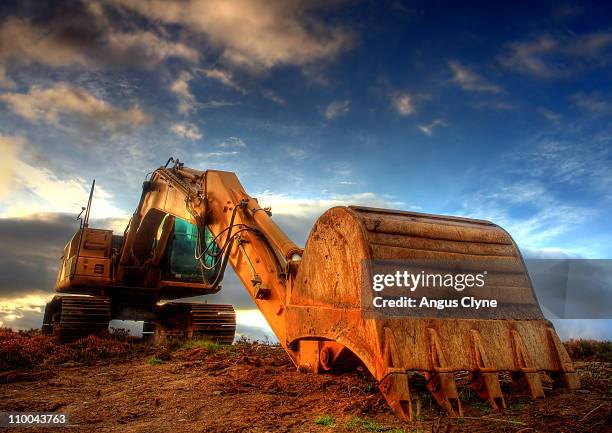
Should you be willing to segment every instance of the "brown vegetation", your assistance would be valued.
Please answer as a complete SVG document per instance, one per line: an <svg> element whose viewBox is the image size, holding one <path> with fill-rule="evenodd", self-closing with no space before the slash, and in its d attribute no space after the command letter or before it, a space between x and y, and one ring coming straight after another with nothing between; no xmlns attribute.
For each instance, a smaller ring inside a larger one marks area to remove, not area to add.
<svg viewBox="0 0 612 433"><path fill-rule="evenodd" d="M69 431L136 432L182 431L187 432L383 432L406 433L413 432L610 432L611 365L605 362L581 361L576 363L584 388L575 392L555 388L551 380L545 382L547 398L534 402L510 389L504 389L508 409L503 413L494 413L467 388L462 388L461 397L466 413L463 418L447 418L430 398L418 376L411 379L411 389L417 420L410 423L399 422L392 414L378 390L372 377L360 370L339 375L309 375L296 371L281 347L241 341L232 346L221 346L203 341L171 342L161 346L147 345L121 334L91 337L66 345L34 332L13 333L5 330L0 333L0 365L3 370L23 371L23 375L15 374L0 384L0 411L55 411L69 414L74 427ZM596 343L572 343L589 359L603 359L607 345Z"/></svg>

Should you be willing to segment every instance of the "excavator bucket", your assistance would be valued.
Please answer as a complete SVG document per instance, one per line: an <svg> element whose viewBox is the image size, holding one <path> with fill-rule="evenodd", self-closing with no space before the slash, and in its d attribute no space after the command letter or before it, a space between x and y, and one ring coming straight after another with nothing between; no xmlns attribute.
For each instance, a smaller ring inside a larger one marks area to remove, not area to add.
<svg viewBox="0 0 612 433"><path fill-rule="evenodd" d="M380 390L396 414L403 419L412 419L412 405L408 379L415 372L427 379L427 388L437 402L452 415L461 416L463 412L456 384L456 373L468 372L472 389L495 410L503 410L506 406L500 383L500 373L507 372L534 399L545 396L540 375L544 371L559 379L570 389L579 388L579 380L569 357L553 327L541 313L519 250L509 234L498 226L487 221L358 207L337 207L329 210L317 221L310 235L292 285L285 314L287 347L299 369L317 372L336 369L345 359L357 357L378 381ZM364 306L364 282L371 281L369 262L425 260L448 264L474 260L487 265L500 305L507 315L486 318L446 311L445 315L407 314L401 317L370 314Z"/></svg>

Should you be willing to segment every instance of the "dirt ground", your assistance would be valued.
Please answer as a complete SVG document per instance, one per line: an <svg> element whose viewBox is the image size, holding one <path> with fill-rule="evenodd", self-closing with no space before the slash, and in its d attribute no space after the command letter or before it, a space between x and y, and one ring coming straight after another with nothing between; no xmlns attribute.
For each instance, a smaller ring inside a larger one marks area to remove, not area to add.
<svg viewBox="0 0 612 433"><path fill-rule="evenodd" d="M461 391L465 413L463 418L445 418L417 382L413 387L414 404L419 406L419 421L407 423L398 421L389 410L370 377L359 371L340 375L311 375L297 372L279 347L253 344L244 344L227 349L199 347L185 348L174 352L144 353L134 358L86 366L73 363L5 376L5 383L0 383L0 411L60 412L69 414L71 426L63 429L40 428L20 429L29 432L58 430L76 432L406 432L611 432L612 428L610 384L612 365L602 363L577 363L585 389L578 391L548 390L548 398L534 402L512 394L507 398L508 408L503 414L490 412L487 405L479 402L469 392Z"/></svg>

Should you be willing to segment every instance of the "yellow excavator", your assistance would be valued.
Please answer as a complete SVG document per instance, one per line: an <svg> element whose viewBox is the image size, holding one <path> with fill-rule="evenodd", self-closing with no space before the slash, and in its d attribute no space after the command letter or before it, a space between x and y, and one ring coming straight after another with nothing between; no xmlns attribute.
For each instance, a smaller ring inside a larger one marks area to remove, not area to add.
<svg viewBox="0 0 612 433"><path fill-rule="evenodd" d="M497 411L506 406L499 378L501 372L511 376L516 389L522 389L534 399L545 396L540 374L546 373L572 390L581 386L573 365L552 324L543 317L519 250L507 231L488 221L411 212L350 206L331 208L316 221L303 250L290 240L272 219L270 209L261 207L256 199L248 195L234 173L214 170L197 171L171 158L143 183L142 197L122 237L109 231L89 227L90 198L78 231L65 248L56 285L57 294L46 307L43 332L68 340L107 329L111 319L144 320L144 331L162 336L200 337L231 345L236 326L234 309L229 305L175 302L180 298L217 293L229 262L298 370L319 373L361 365L373 375L392 410L402 419L413 419L409 377L422 375L433 398L452 415L460 416L463 412L457 389L456 376L467 371L471 388ZM405 260L436 260L447 264L475 258L499 271L493 280L502 305L510 306L508 316L494 318L408 315L401 316L368 314L363 303L363 283L372 280L371 269L366 263Z"/></svg>

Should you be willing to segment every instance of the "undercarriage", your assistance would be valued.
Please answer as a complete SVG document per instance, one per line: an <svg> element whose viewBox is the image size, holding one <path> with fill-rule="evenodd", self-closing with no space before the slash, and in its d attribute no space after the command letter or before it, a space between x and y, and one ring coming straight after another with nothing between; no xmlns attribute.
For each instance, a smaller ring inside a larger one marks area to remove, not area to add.
<svg viewBox="0 0 612 433"><path fill-rule="evenodd" d="M73 341L91 334L100 334L108 332L110 321L114 319L129 320L140 320L145 318L143 329L143 338L153 338L157 340L168 338L177 338L184 339L191 338L204 339L221 344L229 344L233 343L236 327L236 317L232 305L179 302L170 302L147 306L146 310L139 308L118 308L108 296L66 295L57 295L46 305L42 329L43 334L57 336L60 341L65 342ZM125 311L133 313L131 318ZM118 310L123 313L118 315Z"/></svg>

